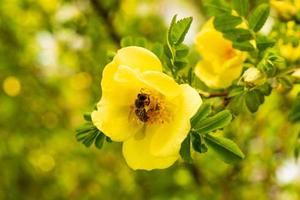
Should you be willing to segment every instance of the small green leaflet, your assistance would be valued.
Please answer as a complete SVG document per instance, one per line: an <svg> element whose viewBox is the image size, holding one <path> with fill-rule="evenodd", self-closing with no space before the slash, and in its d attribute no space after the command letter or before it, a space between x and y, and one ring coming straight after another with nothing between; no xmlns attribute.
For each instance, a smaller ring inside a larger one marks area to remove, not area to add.
<svg viewBox="0 0 300 200"><path fill-rule="evenodd" d="M237 11L239 15L244 16L246 16L248 14L249 6L249 0L232 0L232 5L233 9Z"/></svg>
<svg viewBox="0 0 300 200"><path fill-rule="evenodd" d="M195 127L196 124L207 117L211 112L212 109L210 104L206 103L203 103L198 110L196 114L192 117L191 122L192 127Z"/></svg>
<svg viewBox="0 0 300 200"><path fill-rule="evenodd" d="M269 15L270 11L270 6L268 4L264 3L260 5L259 5L250 16L249 19L249 25L252 30L256 32L258 31L262 28L266 21Z"/></svg>
<svg viewBox="0 0 300 200"><path fill-rule="evenodd" d="M184 39L189 29L192 22L192 17L190 17L184 18L178 21L176 21L176 17L178 17L175 15L172 20L171 27L170 25L168 36L168 41L170 45L178 45L183 42Z"/></svg>
<svg viewBox="0 0 300 200"><path fill-rule="evenodd" d="M204 6L206 11L208 12L208 15L213 16L214 16L225 13L231 13L231 9L228 4L227 4L225 0L204 0L203 3Z"/></svg>
<svg viewBox="0 0 300 200"><path fill-rule="evenodd" d="M231 164L241 160L245 157L243 153L239 148L233 141L226 138L220 137L216 137L209 134L206 134L204 138L206 143L216 154L220 159L229 164Z"/></svg>
<svg viewBox="0 0 300 200"><path fill-rule="evenodd" d="M203 143L200 135L194 132L191 133L192 139L192 145L194 150L199 153L206 153L208 150L207 145L206 147L205 143Z"/></svg>
<svg viewBox="0 0 300 200"><path fill-rule="evenodd" d="M223 128L228 125L231 121L232 119L232 115L229 110L224 110L220 112L213 116L197 122L193 128L195 131L201 134L206 134L219 129Z"/></svg>
<svg viewBox="0 0 300 200"><path fill-rule="evenodd" d="M81 126L76 129L76 137L77 141L82 142L86 147L90 147L94 142L95 147L99 149L101 149L104 143L106 137L107 142L108 141L111 139L107 137L93 125L90 114L84 114L84 116L83 116L86 122L85 124Z"/></svg>
<svg viewBox="0 0 300 200"><path fill-rule="evenodd" d="M257 111L259 107L264 101L264 95L257 89L253 90L251 90L246 93L245 96L245 101L247 106L249 110L249 111L253 113Z"/></svg>
<svg viewBox="0 0 300 200"><path fill-rule="evenodd" d="M300 151L300 133L299 131L297 138L296 139L296 143L294 149L294 156L296 160L297 161L299 157Z"/></svg>
<svg viewBox="0 0 300 200"><path fill-rule="evenodd" d="M214 23L214 27L218 30L222 32L224 32L233 29L238 25L242 23L242 19L238 16L234 16L230 14L226 13L216 16L213 23Z"/></svg>
<svg viewBox="0 0 300 200"><path fill-rule="evenodd" d="M188 135L182 143L181 146L180 150L180 154L182 158L185 162L191 163L192 161L190 146L190 134L188 134Z"/></svg>

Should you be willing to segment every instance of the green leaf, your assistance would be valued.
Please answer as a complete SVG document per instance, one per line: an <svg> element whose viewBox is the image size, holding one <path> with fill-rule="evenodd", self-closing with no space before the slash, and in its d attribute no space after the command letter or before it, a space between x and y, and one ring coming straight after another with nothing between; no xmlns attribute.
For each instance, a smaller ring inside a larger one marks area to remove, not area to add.
<svg viewBox="0 0 300 200"><path fill-rule="evenodd" d="M91 117L91 113L85 113L83 116L85 120L85 121L90 122L92 121Z"/></svg>
<svg viewBox="0 0 300 200"><path fill-rule="evenodd" d="M233 41L233 48L243 51L254 51L255 49L253 45L248 41L241 42L237 42Z"/></svg>
<svg viewBox="0 0 300 200"><path fill-rule="evenodd" d="M262 28L266 21L269 15L270 11L270 6L268 4L264 3L264 4L259 5L254 11L251 15L249 19L249 25L250 29L254 30L256 32L260 30Z"/></svg>
<svg viewBox="0 0 300 200"><path fill-rule="evenodd" d="M232 5L233 9L237 11L239 15L244 16L246 16L248 12L249 8L249 1L247 0L232 0Z"/></svg>
<svg viewBox="0 0 300 200"><path fill-rule="evenodd" d="M250 90L252 91L248 91L245 95L245 101L247 106L249 110L249 111L253 113L257 111L259 107L263 102L264 101L264 97L262 93L258 90Z"/></svg>
<svg viewBox="0 0 300 200"><path fill-rule="evenodd" d="M189 52L189 49L187 45L181 44L178 46L177 45L175 49L176 51L176 57L179 58L183 58L187 56Z"/></svg>
<svg viewBox="0 0 300 200"><path fill-rule="evenodd" d="M228 106L228 107L230 110L234 115L238 115L243 109L244 103L244 93L242 93L238 95L233 97L230 101L229 105Z"/></svg>
<svg viewBox="0 0 300 200"><path fill-rule="evenodd" d="M222 32L227 31L233 29L238 25L242 23L242 21L241 17L235 16L234 16L230 14L224 13L226 14L223 14L216 16L213 23L214 23L214 27L218 30Z"/></svg>
<svg viewBox="0 0 300 200"><path fill-rule="evenodd" d="M175 66L177 70L179 70L185 67L188 63L189 62L185 59L176 59L174 62L174 66Z"/></svg>
<svg viewBox="0 0 300 200"><path fill-rule="evenodd" d="M184 39L189 29L192 22L192 17L190 17L184 18L176 22L176 14L173 18L169 31L169 43L172 45L178 45L183 42ZM175 19L175 23L174 21Z"/></svg>
<svg viewBox="0 0 300 200"><path fill-rule="evenodd" d="M207 146L203 143L202 144L201 138L202 137L198 134L194 132L192 134L192 143L193 149L197 152L202 153L206 153L208 149L207 150Z"/></svg>
<svg viewBox="0 0 300 200"><path fill-rule="evenodd" d="M158 43L154 43L151 49L151 50L154 54L160 58L162 57L163 52L163 48L162 44Z"/></svg>
<svg viewBox="0 0 300 200"><path fill-rule="evenodd" d="M225 0L204 0L203 4L206 11L207 11L209 16L215 16L221 14L227 13L231 13L231 9L228 4L227 4Z"/></svg>
<svg viewBox="0 0 300 200"><path fill-rule="evenodd" d="M170 58L174 57L172 55L172 51L169 46L169 45L166 44L163 46L165 55L169 58Z"/></svg>
<svg viewBox="0 0 300 200"><path fill-rule="evenodd" d="M195 131L201 134L205 134L222 128L226 126L231 122L232 118L232 116L229 110L224 110L211 117L205 119L199 122L199 120L195 125L195 127L192 127L196 130Z"/></svg>
<svg viewBox="0 0 300 200"><path fill-rule="evenodd" d="M244 91L244 87L242 86L237 86L232 88L231 88L228 94L228 97L232 97L242 94Z"/></svg>
<svg viewBox="0 0 300 200"><path fill-rule="evenodd" d="M233 141L226 138L220 137L216 137L209 135L211 134L206 134L204 138L206 143L219 157L221 159L225 162L229 164L231 164L241 160L245 157L243 153L239 148Z"/></svg>
<svg viewBox="0 0 300 200"><path fill-rule="evenodd" d="M289 114L289 121L293 122L291 123L299 122L300 120L300 92L299 92L296 98L291 110Z"/></svg>
<svg viewBox="0 0 300 200"><path fill-rule="evenodd" d="M203 103L198 110L196 114L192 117L191 122L191 126L194 127L197 123L198 122L199 122L207 117L211 112L212 111L211 104L207 103Z"/></svg>
<svg viewBox="0 0 300 200"><path fill-rule="evenodd" d="M262 92L263 95L268 96L271 94L272 90L272 88L270 84L268 83L266 83L262 85L258 88L260 92Z"/></svg>
<svg viewBox="0 0 300 200"><path fill-rule="evenodd" d="M256 39L257 48L261 51L262 51L266 49L274 46L275 42L274 40L266 36L258 36Z"/></svg>
<svg viewBox="0 0 300 200"><path fill-rule="evenodd" d="M181 146L180 150L180 154L182 158L184 161L189 163L193 161L192 160L190 148L190 134L188 134L188 135L182 143Z"/></svg>
<svg viewBox="0 0 300 200"><path fill-rule="evenodd" d="M243 42L241 41L246 41L252 39L253 39L253 35L252 34L249 30L241 28L233 28L235 29L231 29L223 32L224 37L232 41Z"/></svg>
<svg viewBox="0 0 300 200"><path fill-rule="evenodd" d="M105 136L102 132L98 131L98 134L95 140L95 147L99 149L101 149L104 143Z"/></svg>

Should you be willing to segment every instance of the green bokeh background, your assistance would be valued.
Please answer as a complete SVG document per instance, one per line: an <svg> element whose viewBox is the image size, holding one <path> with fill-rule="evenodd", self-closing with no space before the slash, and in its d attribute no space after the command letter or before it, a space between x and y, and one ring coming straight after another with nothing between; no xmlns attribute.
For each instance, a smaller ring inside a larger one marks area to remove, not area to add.
<svg viewBox="0 0 300 200"><path fill-rule="evenodd" d="M209 200L213 199L260 200L274 199L285 200L300 200L300 163L293 160L293 149L300 126L287 123L288 110L298 88L283 96L280 92L273 92L256 115L246 114L235 119L234 123L223 132L227 137L232 138L246 154L245 160L233 166L225 164L217 159L210 151L204 155L195 155L195 163L186 165L180 161L168 169L150 171L134 171L127 166L122 156L120 143L105 144L102 150L86 148L75 140L75 128L83 122L82 113L91 111L101 95L100 86L101 72L108 60L109 51L114 51L118 48L121 37L129 35L146 37L149 41L163 42L168 23L174 13L183 16L193 15L195 20L191 32L199 30L205 16L202 12L201 1L193 0L186 1L158 0L49 0L0 0L0 176L0 199L6 200L59 199L133 199L145 199L162 200L166 199ZM10 96L3 86L8 77L15 77L21 86L20 91L14 96Z"/></svg>

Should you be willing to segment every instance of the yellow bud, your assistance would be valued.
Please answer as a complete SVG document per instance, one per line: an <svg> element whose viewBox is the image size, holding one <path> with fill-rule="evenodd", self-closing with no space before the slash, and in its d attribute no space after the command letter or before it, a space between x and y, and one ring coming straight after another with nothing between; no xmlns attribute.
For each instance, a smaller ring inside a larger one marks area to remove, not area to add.
<svg viewBox="0 0 300 200"><path fill-rule="evenodd" d="M297 69L296 69L292 75L294 77L298 79L300 79L300 68L299 68Z"/></svg>
<svg viewBox="0 0 300 200"><path fill-rule="evenodd" d="M264 75L256 68L255 67L252 67L248 68L245 72L244 71L243 78L246 83L250 83L255 85L259 85L263 83L264 83L265 79Z"/></svg>

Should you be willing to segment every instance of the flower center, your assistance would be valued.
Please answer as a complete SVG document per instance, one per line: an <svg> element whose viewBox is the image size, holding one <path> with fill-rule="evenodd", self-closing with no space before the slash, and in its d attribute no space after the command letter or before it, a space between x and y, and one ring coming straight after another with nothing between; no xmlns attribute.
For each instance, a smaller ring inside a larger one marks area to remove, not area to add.
<svg viewBox="0 0 300 200"><path fill-rule="evenodd" d="M142 88L136 98L134 104L134 112L136 116L141 122L150 124L159 123L164 123L168 118L168 113L166 108L163 96L153 91L146 89Z"/></svg>

